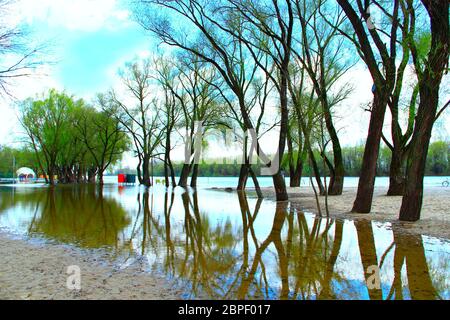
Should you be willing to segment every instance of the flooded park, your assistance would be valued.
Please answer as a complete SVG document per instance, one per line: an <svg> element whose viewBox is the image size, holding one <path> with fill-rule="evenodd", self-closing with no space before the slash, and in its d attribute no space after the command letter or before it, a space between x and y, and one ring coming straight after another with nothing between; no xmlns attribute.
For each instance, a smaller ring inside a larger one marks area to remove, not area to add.
<svg viewBox="0 0 450 320"><path fill-rule="evenodd" d="M0 188L0 228L30 241L43 241L49 245L60 243L79 248L88 256L103 256L121 269L139 263L150 278L153 274L161 275L172 288L177 289L182 299L449 299L450 259L450 244L448 240L408 233L403 229L384 222L323 218L301 210L287 202L277 202L249 197L242 193L232 193L203 189L197 191L157 186L151 189L110 184L101 189L95 186L76 186Z"/></svg>

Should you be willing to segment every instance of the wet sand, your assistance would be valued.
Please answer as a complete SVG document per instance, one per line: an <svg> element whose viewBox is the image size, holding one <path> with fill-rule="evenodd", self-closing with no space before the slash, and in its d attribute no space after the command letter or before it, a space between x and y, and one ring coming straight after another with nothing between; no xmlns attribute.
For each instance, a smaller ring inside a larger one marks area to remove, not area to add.
<svg viewBox="0 0 450 320"><path fill-rule="evenodd" d="M352 208L356 195L357 188L344 188L342 196L328 196L328 206L331 217L347 219L367 219L377 221L386 221L399 226L406 232L427 235L450 240L450 188L438 187L432 187L424 189L424 196L421 216L421 220L414 222L402 222L398 220L398 214L400 209L402 198L401 196L386 196L387 188L376 188L374 195L371 214L356 214L350 212ZM299 188L288 188L289 200L293 206L301 210L312 212L317 214L318 210L314 193L312 188L308 186L303 186ZM274 201L275 193L273 188L262 188L263 196ZM322 215L326 217L325 204L325 196L319 196L319 200L321 207ZM249 188L247 192L250 195L255 196L255 191Z"/></svg>
<svg viewBox="0 0 450 320"><path fill-rule="evenodd" d="M108 259L102 259L101 255L67 246L52 244L40 244L11 237L11 235L4 233L0 233L0 299L36 300L41 299L71 300L76 299L111 299L156 300L179 299L178 292L170 288L166 280L159 276L144 271L145 266L141 263L136 263L122 270L113 265ZM81 290L68 290L67 285L67 279L70 275L67 271L68 266L79 265L81 273Z"/></svg>

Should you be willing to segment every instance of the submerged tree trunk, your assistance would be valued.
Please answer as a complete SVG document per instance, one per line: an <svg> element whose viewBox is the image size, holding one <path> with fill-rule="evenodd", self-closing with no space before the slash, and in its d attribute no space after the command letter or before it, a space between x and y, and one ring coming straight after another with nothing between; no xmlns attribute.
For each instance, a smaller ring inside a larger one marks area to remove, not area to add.
<svg viewBox="0 0 450 320"><path fill-rule="evenodd" d="M374 100L371 115L368 134L364 153L361 172L359 180L356 199L353 205L352 212L363 213L369 213L371 210L374 188L376 173L376 169L379 152L380 143L387 104L387 96L386 92L383 92L384 88L377 88L377 91L374 96Z"/></svg>
<svg viewBox="0 0 450 320"><path fill-rule="evenodd" d="M104 174L103 170L99 169L98 172L97 176L97 180L99 185L102 186L104 185Z"/></svg>
<svg viewBox="0 0 450 320"><path fill-rule="evenodd" d="M169 157L169 163L170 175L172 187L176 187L177 183L176 185L175 175L175 171L172 163Z"/></svg>
<svg viewBox="0 0 450 320"><path fill-rule="evenodd" d="M141 184L147 187L149 187L151 186L150 173L150 167L149 169L150 163L150 157L148 156L144 156L142 163L142 180Z"/></svg>
<svg viewBox="0 0 450 320"><path fill-rule="evenodd" d="M245 190L249 174L249 168L248 164L241 164L241 165L238 182L237 190L239 191L243 191Z"/></svg>
<svg viewBox="0 0 450 320"><path fill-rule="evenodd" d="M405 221L416 221L420 219L423 195L423 180L429 144L433 127L436 117L439 98L439 90L445 68L448 66L448 61L450 49L450 31L448 15L449 9L449 5L448 1L441 1L421 0L426 8L430 17L432 41L425 69L419 76L420 103L416 119L416 124L410 147L407 164L405 193L403 197L400 212L400 220Z"/></svg>
<svg viewBox="0 0 450 320"><path fill-rule="evenodd" d="M259 199L262 199L263 197L263 195L260 187L259 182L255 173L253 169L250 166L249 171L249 172L252 178L255 188L255 190Z"/></svg>

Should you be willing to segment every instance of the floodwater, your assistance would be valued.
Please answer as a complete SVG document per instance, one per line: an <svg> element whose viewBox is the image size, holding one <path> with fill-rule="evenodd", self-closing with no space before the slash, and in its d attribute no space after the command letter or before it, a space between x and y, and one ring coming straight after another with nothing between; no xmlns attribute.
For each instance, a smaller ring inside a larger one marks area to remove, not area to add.
<svg viewBox="0 0 450 320"><path fill-rule="evenodd" d="M148 272L163 274L177 288L183 291L183 298L234 299L449 299L450 245L448 241L419 235L409 235L387 223L317 218L312 214L299 211L288 204L250 198L240 194L201 189L195 192L179 188L167 190L160 186L149 190L133 186L106 185L103 190L90 186L59 186L55 188L37 187L0 187L0 228L34 239L42 239L72 245L95 252L104 250L122 268L143 260Z"/></svg>

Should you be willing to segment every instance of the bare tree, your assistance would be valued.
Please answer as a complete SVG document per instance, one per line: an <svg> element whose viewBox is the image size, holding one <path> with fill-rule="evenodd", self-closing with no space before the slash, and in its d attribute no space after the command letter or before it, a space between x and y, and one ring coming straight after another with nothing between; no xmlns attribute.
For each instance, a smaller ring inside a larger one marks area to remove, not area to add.
<svg viewBox="0 0 450 320"><path fill-rule="evenodd" d="M104 184L103 177L105 170L125 152L128 148L129 140L128 140L124 129L120 122L116 119L112 113L114 110L111 108L110 101L105 95L99 94L96 99L96 103L100 109L99 113L94 107L86 107L78 111L74 124L79 134L80 139L85 145L95 164L98 182L101 187Z"/></svg>
<svg viewBox="0 0 450 320"><path fill-rule="evenodd" d="M165 132L164 149L164 170L166 187L169 187L170 183L171 183L174 188L176 185L175 172L170 154L173 149L172 140L172 135L182 116L182 108L176 96L176 81L178 73L173 66L173 62L169 59L161 57L155 61L156 71L156 79L161 86L164 92L164 101L161 109L162 115L161 120L163 123ZM169 170L170 172L170 182L169 180Z"/></svg>
<svg viewBox="0 0 450 320"><path fill-rule="evenodd" d="M155 1L140 1L140 6L135 10L138 20L144 28L156 34L163 42L194 54L204 61L209 63L215 68L238 99L240 111L245 125L245 129L253 132L254 126L246 108L245 91L248 86L247 78L249 69L243 68L242 60L236 59L234 53L239 55L239 51L233 52L229 44L235 41L242 41L258 67L263 68L261 64L261 46L256 45L249 40L250 34L260 33L259 41L268 36L259 30L258 11L260 10L255 1L248 1L244 4L236 1L227 1L212 3L198 0L182 1ZM290 54L290 43L292 39L293 20L292 13L286 27L278 1L272 1L270 11L281 19L270 18L272 27L277 29L278 36L273 38L280 55L273 53L277 50L273 47L271 59L276 57L282 79L280 84L276 75L270 74L272 80L278 83L277 89L280 93L281 107L281 129L277 157L275 163L279 164L284 151L286 135L288 111L287 106L287 79ZM194 26L198 32L200 39L193 40L186 34L178 34L173 28L169 18L155 19L154 8L149 4L154 4L158 7L168 9ZM274 183L278 200L287 200L287 195L284 179L278 166L277 172L273 175ZM259 142L257 149L258 153L267 165L271 167L271 162L259 147ZM250 28L245 38L242 27L243 22ZM267 12L263 14L265 20L272 15ZM290 1L286 1L286 6L291 9ZM258 141L255 135L252 140ZM234 12L239 12L237 16ZM265 74L269 74L267 69Z"/></svg>
<svg viewBox="0 0 450 320"><path fill-rule="evenodd" d="M348 86L344 83L337 91L341 93L339 98L333 97L332 93L342 77L355 63L351 60L346 58L341 52L345 49L346 39L339 35L338 29L343 26L345 19L342 9L338 7L329 5L325 0L295 0L295 12L299 19L301 28L300 45L300 52L294 51L296 56L308 74L309 79L321 105L327 131L331 141L333 153L333 160L326 159L326 164L330 171L330 180L328 194L333 195L338 195L342 194L345 173L341 147L336 127L333 118L332 106L346 98L349 93ZM324 14L333 18L331 27L323 18Z"/></svg>
<svg viewBox="0 0 450 320"><path fill-rule="evenodd" d="M43 63L40 59L40 55L45 47L43 44L37 45L33 45L26 31L18 26L14 26L8 25L6 17L11 13L11 9L16 0L0 0L0 87L0 95L7 95L13 97L10 87L14 84L14 80L32 75L34 70Z"/></svg>
<svg viewBox="0 0 450 320"><path fill-rule="evenodd" d="M115 106L115 110L114 114L124 127L131 137L134 144L134 150L139 160L137 168L138 177L140 184L147 186L151 186L150 173L150 162L161 153L158 149L164 136L164 130L161 131L159 118L160 112L156 106L156 102L155 97L151 97L152 90L151 83L151 60L145 60L140 63L138 62L128 63L125 70L121 73L122 82L126 90L131 95L132 101L127 101L123 98L119 97L115 91L110 91L110 98Z"/></svg>

